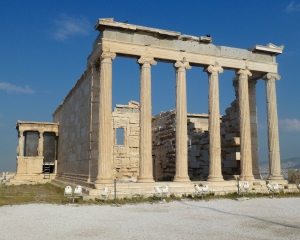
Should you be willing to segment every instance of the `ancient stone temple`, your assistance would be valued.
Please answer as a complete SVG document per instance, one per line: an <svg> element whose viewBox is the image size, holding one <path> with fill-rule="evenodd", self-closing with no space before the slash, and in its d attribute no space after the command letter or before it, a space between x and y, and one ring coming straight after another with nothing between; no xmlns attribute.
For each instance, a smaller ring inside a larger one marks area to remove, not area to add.
<svg viewBox="0 0 300 240"><path fill-rule="evenodd" d="M238 175L242 181L248 181L252 184L263 184L257 168L257 125L255 91L255 81L264 81L266 88L270 171L269 180L283 181L280 164L276 94L275 85L280 78L275 56L282 53L283 46L267 45L255 45L247 50L213 45L211 37L186 35L176 32L117 22L112 19L99 19L94 28L100 33L93 44L92 53L88 56L86 69L59 107L53 112L53 126L58 127L58 131L45 128L48 123L36 123L36 127L22 129L22 123L16 126L19 133L18 164L17 175L21 173L24 160L28 163L26 173L31 174L30 168L43 170L43 153L39 150L34 159L23 158L23 139L35 132L39 134L33 139L40 150L44 136L43 132L55 132L58 139L55 171L57 180L74 182L97 188L86 191L91 195L97 195L104 186L111 188L114 179L127 179L128 183L119 185L119 191L124 194L141 193L152 193L159 177L154 178L154 174L163 176L169 169L158 167L159 162L157 158L160 143L165 149L175 147L169 153L172 160L173 181L168 183L173 192L192 192L194 184L189 177L189 171L192 178L207 181L216 188L222 186L234 186L235 182L224 181L225 174ZM176 109L170 116L169 123L159 127L159 116L152 118L151 107L151 68L161 61L173 63L176 79L176 89L172 89L176 96ZM112 75L113 61L117 56L136 58L137 66L140 70L140 99L138 103L132 101L125 105L118 105L112 112ZM208 78L208 116L187 116L186 72L193 67L201 67ZM236 98L231 107L226 110L226 115L220 117L218 77L224 69L232 71L236 93ZM123 144L116 143L116 134L120 131L123 135ZM156 138L165 134L173 140L164 142L164 138ZM40 166L36 168L30 165L33 161ZM202 120L203 126L198 122L197 118ZM161 164L172 164L162 160ZM188 160L189 153L191 158L189 167ZM39 171L34 170L35 175Z"/></svg>

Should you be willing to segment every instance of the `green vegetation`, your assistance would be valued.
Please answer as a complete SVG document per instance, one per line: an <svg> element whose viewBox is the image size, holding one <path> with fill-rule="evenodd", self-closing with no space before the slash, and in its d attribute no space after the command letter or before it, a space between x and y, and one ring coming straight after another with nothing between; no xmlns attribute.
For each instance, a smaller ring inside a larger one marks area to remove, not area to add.
<svg viewBox="0 0 300 240"><path fill-rule="evenodd" d="M64 196L64 188L55 186L49 183L45 184L29 185L14 185L8 186L1 184L0 187L0 206L7 205L13 205L35 203L62 204L68 204L72 202L72 200ZM157 203L161 202L161 198L154 195L149 197L144 196L139 194L136 194L131 197L119 198L116 199L116 203L120 205L125 204L152 203ZM202 195L188 194L183 193L180 197L173 194L167 197L163 198L165 202L177 201L185 199L191 201L202 201ZM236 199L238 196L237 192L223 195L216 195L213 193L208 193L203 196L203 200L206 201L217 199ZM80 198L79 199L75 199L75 203L80 204L95 204L99 205L114 204L115 200L111 199L103 200L104 199L89 200L85 201ZM285 193L282 189L279 193L275 193L274 197L277 198L296 197L300 197L300 192L292 193ZM244 194L245 197L252 198L271 197L273 194L250 192ZM243 194L240 195L242 198Z"/></svg>
<svg viewBox="0 0 300 240"><path fill-rule="evenodd" d="M7 205L13 205L33 203L39 203L62 204L71 201L65 198L63 194L64 190L49 183L45 184L27 185L15 185L7 186L0 183L0 206Z"/></svg>

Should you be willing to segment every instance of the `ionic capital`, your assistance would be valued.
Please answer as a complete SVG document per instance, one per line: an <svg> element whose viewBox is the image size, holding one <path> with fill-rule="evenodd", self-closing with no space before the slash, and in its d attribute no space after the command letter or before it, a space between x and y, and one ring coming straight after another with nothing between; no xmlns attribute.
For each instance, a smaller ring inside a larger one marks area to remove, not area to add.
<svg viewBox="0 0 300 240"><path fill-rule="evenodd" d="M281 78L279 74L275 73L268 73L262 77L262 79L267 80L272 80L270 79L275 80L280 80L280 78Z"/></svg>
<svg viewBox="0 0 300 240"><path fill-rule="evenodd" d="M237 71L236 70L236 75L243 76L252 76L252 73L247 69L241 69Z"/></svg>
<svg viewBox="0 0 300 240"><path fill-rule="evenodd" d="M148 66L152 65L156 65L157 63L154 59L154 58L142 56L136 61L141 65L145 65Z"/></svg>
<svg viewBox="0 0 300 240"><path fill-rule="evenodd" d="M104 61L108 61L110 62L115 59L116 55L115 53L107 51L103 52L102 52L101 56L101 60Z"/></svg>
<svg viewBox="0 0 300 240"><path fill-rule="evenodd" d="M217 73L221 73L223 72L223 68L217 63L219 62L216 62L215 65L210 65L203 70L205 72L212 73L210 74Z"/></svg>
<svg viewBox="0 0 300 240"><path fill-rule="evenodd" d="M191 69L191 65L190 67L189 62L188 63L184 57L183 60L184 61L176 61L176 63L174 65L175 68L182 69Z"/></svg>

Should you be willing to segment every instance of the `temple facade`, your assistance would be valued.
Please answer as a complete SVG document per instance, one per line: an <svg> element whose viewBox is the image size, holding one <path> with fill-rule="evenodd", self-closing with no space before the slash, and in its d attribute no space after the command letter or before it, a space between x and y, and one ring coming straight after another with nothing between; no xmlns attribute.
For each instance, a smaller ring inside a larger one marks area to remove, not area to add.
<svg viewBox="0 0 300 240"><path fill-rule="evenodd" d="M112 19L99 19L94 28L100 33L94 42L92 51L87 60L87 68L61 104L53 114L53 123L35 123L36 127L22 128L31 123L18 122L19 142L17 164L17 175L23 173L24 151L24 138L28 139L32 131L38 133L36 163L44 165L42 146L44 132L53 132L58 140L55 170L56 179L75 181L96 187L95 191L111 185L114 179L136 179L136 184L152 187L159 174L157 155L158 153L157 136L163 129L159 128L158 117L152 117L151 108L151 68L161 61L173 63L176 79L176 88L174 92L176 96L176 108L172 114L173 123L163 127L172 129L169 133L173 140L165 143L165 147L173 146L172 153L173 164L172 185L187 188L193 187L189 174L203 179L214 185L224 185L224 175L236 175L243 181L255 182L260 180L257 152L258 150L255 83L259 81L265 81L267 111L270 171L268 181L284 181L281 174L276 95L276 80L280 79L276 57L283 52L283 46L267 45L255 45L248 49L242 49L213 45L211 37L203 36L197 37L170 31L117 22ZM117 106L112 112L112 75L113 61L117 56L137 58L137 66L140 70L140 101ZM197 125L197 121L192 121L193 116L187 116L186 73L192 67L200 67L208 76L208 113L203 121L203 127L187 127L192 124ZM220 116L218 78L224 69L232 71L234 88L236 92L236 98L224 116ZM193 165L195 169L202 168L203 172L191 169L188 163L189 153L193 155ZM116 133L122 131L124 141L122 145L116 142ZM31 173L29 159L26 172ZM50 131L48 125L53 127Z"/></svg>

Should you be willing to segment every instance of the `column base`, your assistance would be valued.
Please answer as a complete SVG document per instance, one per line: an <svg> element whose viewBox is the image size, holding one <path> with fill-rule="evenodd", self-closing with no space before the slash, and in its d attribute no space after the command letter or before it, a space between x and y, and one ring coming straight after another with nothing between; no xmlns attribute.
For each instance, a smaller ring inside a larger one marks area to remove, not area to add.
<svg viewBox="0 0 300 240"><path fill-rule="evenodd" d="M221 176L208 176L208 177L207 181L212 182L220 182L224 181L223 177Z"/></svg>
<svg viewBox="0 0 300 240"><path fill-rule="evenodd" d="M257 179L262 179L261 175L259 174L254 174L254 178Z"/></svg>
<svg viewBox="0 0 300 240"><path fill-rule="evenodd" d="M109 178L97 178L95 182L95 184L108 184L113 183L113 179Z"/></svg>
<svg viewBox="0 0 300 240"><path fill-rule="evenodd" d="M283 176L281 175L268 175L270 176L266 179L269 180L284 180Z"/></svg>
<svg viewBox="0 0 300 240"><path fill-rule="evenodd" d="M173 182L190 182L189 176L185 177L181 177L175 176Z"/></svg>
<svg viewBox="0 0 300 240"><path fill-rule="evenodd" d="M139 183L150 183L155 182L153 178L149 178L143 177L139 178L139 176L136 182Z"/></svg>
<svg viewBox="0 0 300 240"><path fill-rule="evenodd" d="M240 175L240 180L243 181L247 181L254 180L254 176L252 175L244 176L246 175Z"/></svg>

